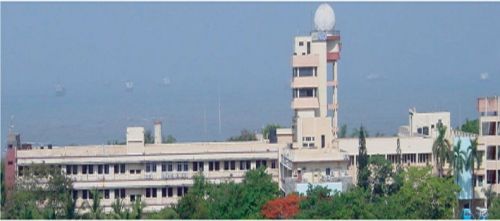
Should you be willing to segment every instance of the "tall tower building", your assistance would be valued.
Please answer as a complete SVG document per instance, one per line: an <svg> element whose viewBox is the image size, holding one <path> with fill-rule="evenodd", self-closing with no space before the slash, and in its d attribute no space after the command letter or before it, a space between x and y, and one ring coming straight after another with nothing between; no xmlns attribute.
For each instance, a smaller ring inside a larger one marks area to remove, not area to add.
<svg viewBox="0 0 500 221"><path fill-rule="evenodd" d="M292 57L293 77L291 86L293 92L292 109L294 110L293 129L293 142L295 148L329 148L333 147L333 140L337 137L338 125L338 88L338 62L340 55L340 33L335 30L335 17L333 9L327 4L321 4L316 11L314 20L315 24L315 29L311 32L309 36L301 36L295 37L294 46L294 52ZM331 102L329 102L328 87L332 88Z"/></svg>
<svg viewBox="0 0 500 221"><path fill-rule="evenodd" d="M315 24L314 30L307 36L299 36L294 38L294 48L292 58L292 100L291 107L294 113L292 128L281 128L276 131L279 143L287 143L288 145L280 150L280 187L286 195L293 192L306 193L309 185L318 185L326 187L334 191L345 191L352 182L352 177L348 174L349 162L348 156L340 150L335 140L337 136L338 107L337 96L338 75L337 71L340 49L340 34L335 29L335 17L333 9L327 4L321 4L316 11L314 20Z"/></svg>

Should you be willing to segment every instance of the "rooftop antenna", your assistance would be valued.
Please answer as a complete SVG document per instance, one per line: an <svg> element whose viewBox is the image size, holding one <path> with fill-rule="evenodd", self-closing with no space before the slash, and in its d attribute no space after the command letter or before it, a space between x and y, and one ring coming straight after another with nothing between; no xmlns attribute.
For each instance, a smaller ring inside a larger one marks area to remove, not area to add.
<svg viewBox="0 0 500 221"><path fill-rule="evenodd" d="M9 133L9 134L12 133L12 132L14 128L14 122L13 124L14 119L14 115L11 115L10 118Z"/></svg>
<svg viewBox="0 0 500 221"><path fill-rule="evenodd" d="M221 135L221 106L220 93L220 89L218 86L218 116L219 136Z"/></svg>
<svg viewBox="0 0 500 221"><path fill-rule="evenodd" d="M203 112L204 129L204 137L206 141L208 137L207 136L207 126L206 111L206 105L204 105Z"/></svg>

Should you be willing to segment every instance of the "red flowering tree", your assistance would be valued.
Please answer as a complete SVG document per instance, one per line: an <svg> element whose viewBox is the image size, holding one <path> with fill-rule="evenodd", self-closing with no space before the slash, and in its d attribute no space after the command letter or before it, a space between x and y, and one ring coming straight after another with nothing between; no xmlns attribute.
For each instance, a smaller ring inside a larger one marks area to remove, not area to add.
<svg viewBox="0 0 500 221"><path fill-rule="evenodd" d="M270 219L290 219L294 217L299 211L300 197L295 194L291 194L285 197L275 199L267 202L263 207L261 211L265 218Z"/></svg>

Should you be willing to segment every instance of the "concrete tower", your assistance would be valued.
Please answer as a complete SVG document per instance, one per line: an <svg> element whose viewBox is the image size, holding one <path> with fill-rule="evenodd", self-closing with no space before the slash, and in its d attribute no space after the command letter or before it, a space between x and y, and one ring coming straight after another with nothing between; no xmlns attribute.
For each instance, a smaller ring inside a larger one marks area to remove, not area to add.
<svg viewBox="0 0 500 221"><path fill-rule="evenodd" d="M333 140L337 137L338 125L338 101L337 97L338 91L338 61L340 57L340 33L335 30L335 16L332 8L327 4L322 4L317 9L315 15L315 30L312 31L309 36L301 36L295 37L294 49L294 53L292 57L293 77L291 86L293 92L292 109L294 110L293 133L294 148L326 148L333 147ZM328 87L332 87L332 93L331 103L328 102ZM331 77L328 76L328 66L331 65Z"/></svg>

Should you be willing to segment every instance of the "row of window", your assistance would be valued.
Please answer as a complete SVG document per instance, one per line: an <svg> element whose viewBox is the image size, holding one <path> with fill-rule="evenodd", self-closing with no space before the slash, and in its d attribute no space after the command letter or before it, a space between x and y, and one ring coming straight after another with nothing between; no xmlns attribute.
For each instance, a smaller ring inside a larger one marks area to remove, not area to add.
<svg viewBox="0 0 500 221"><path fill-rule="evenodd" d="M77 175L79 167L81 168L81 174L110 174L110 167L113 167L113 174L126 174L126 164L116 164L110 165L106 164L92 165L86 164L84 165L66 165L66 175ZM175 167L177 172L189 172L189 162L185 161L183 162L162 162L164 163L149 162L145 164L145 172L148 173L157 172L157 167L160 163L162 172L173 172ZM236 170L238 162L239 170L247 170L251 169L251 160L245 160L243 161L222 161L224 170ZM204 171L205 162L201 161L191 162L193 171ZM221 161L209 161L209 171L219 171L221 168ZM25 170L30 168L27 166L18 166L18 176L23 176ZM263 166L267 167L267 160L256 160L256 168ZM140 169L129 169L129 174L141 174L142 170ZM276 160L271 160L271 168L276 169Z"/></svg>
<svg viewBox="0 0 500 221"><path fill-rule="evenodd" d="M427 163L432 161L431 156L433 156L429 153L419 153L418 155L414 153L412 154L401 154L401 156L400 156L396 154L387 154L386 157L387 160L394 164L397 164L401 159L401 163L408 164L413 164L417 163L417 159L418 159L418 163ZM358 163L358 159L357 155L353 156L350 156L350 163L352 167L356 162L356 166ZM373 156L375 155L371 155L369 156Z"/></svg>
<svg viewBox="0 0 500 221"><path fill-rule="evenodd" d="M180 186L176 187L172 187L152 188L145 188L145 198L157 198L160 196L163 198L170 197L174 197L174 190L176 190L176 196L181 197L188 193L188 187L184 186ZM114 199L126 199L126 189L122 188L120 189L112 189L114 190L106 189L98 190L100 196L104 199L111 199L110 192L113 191L114 193ZM77 199L80 197L85 200L94 198L93 191L89 190L73 190L73 199ZM130 194L129 200L133 203L136 199L140 199L142 196L142 194ZM161 193L158 193L160 189Z"/></svg>

